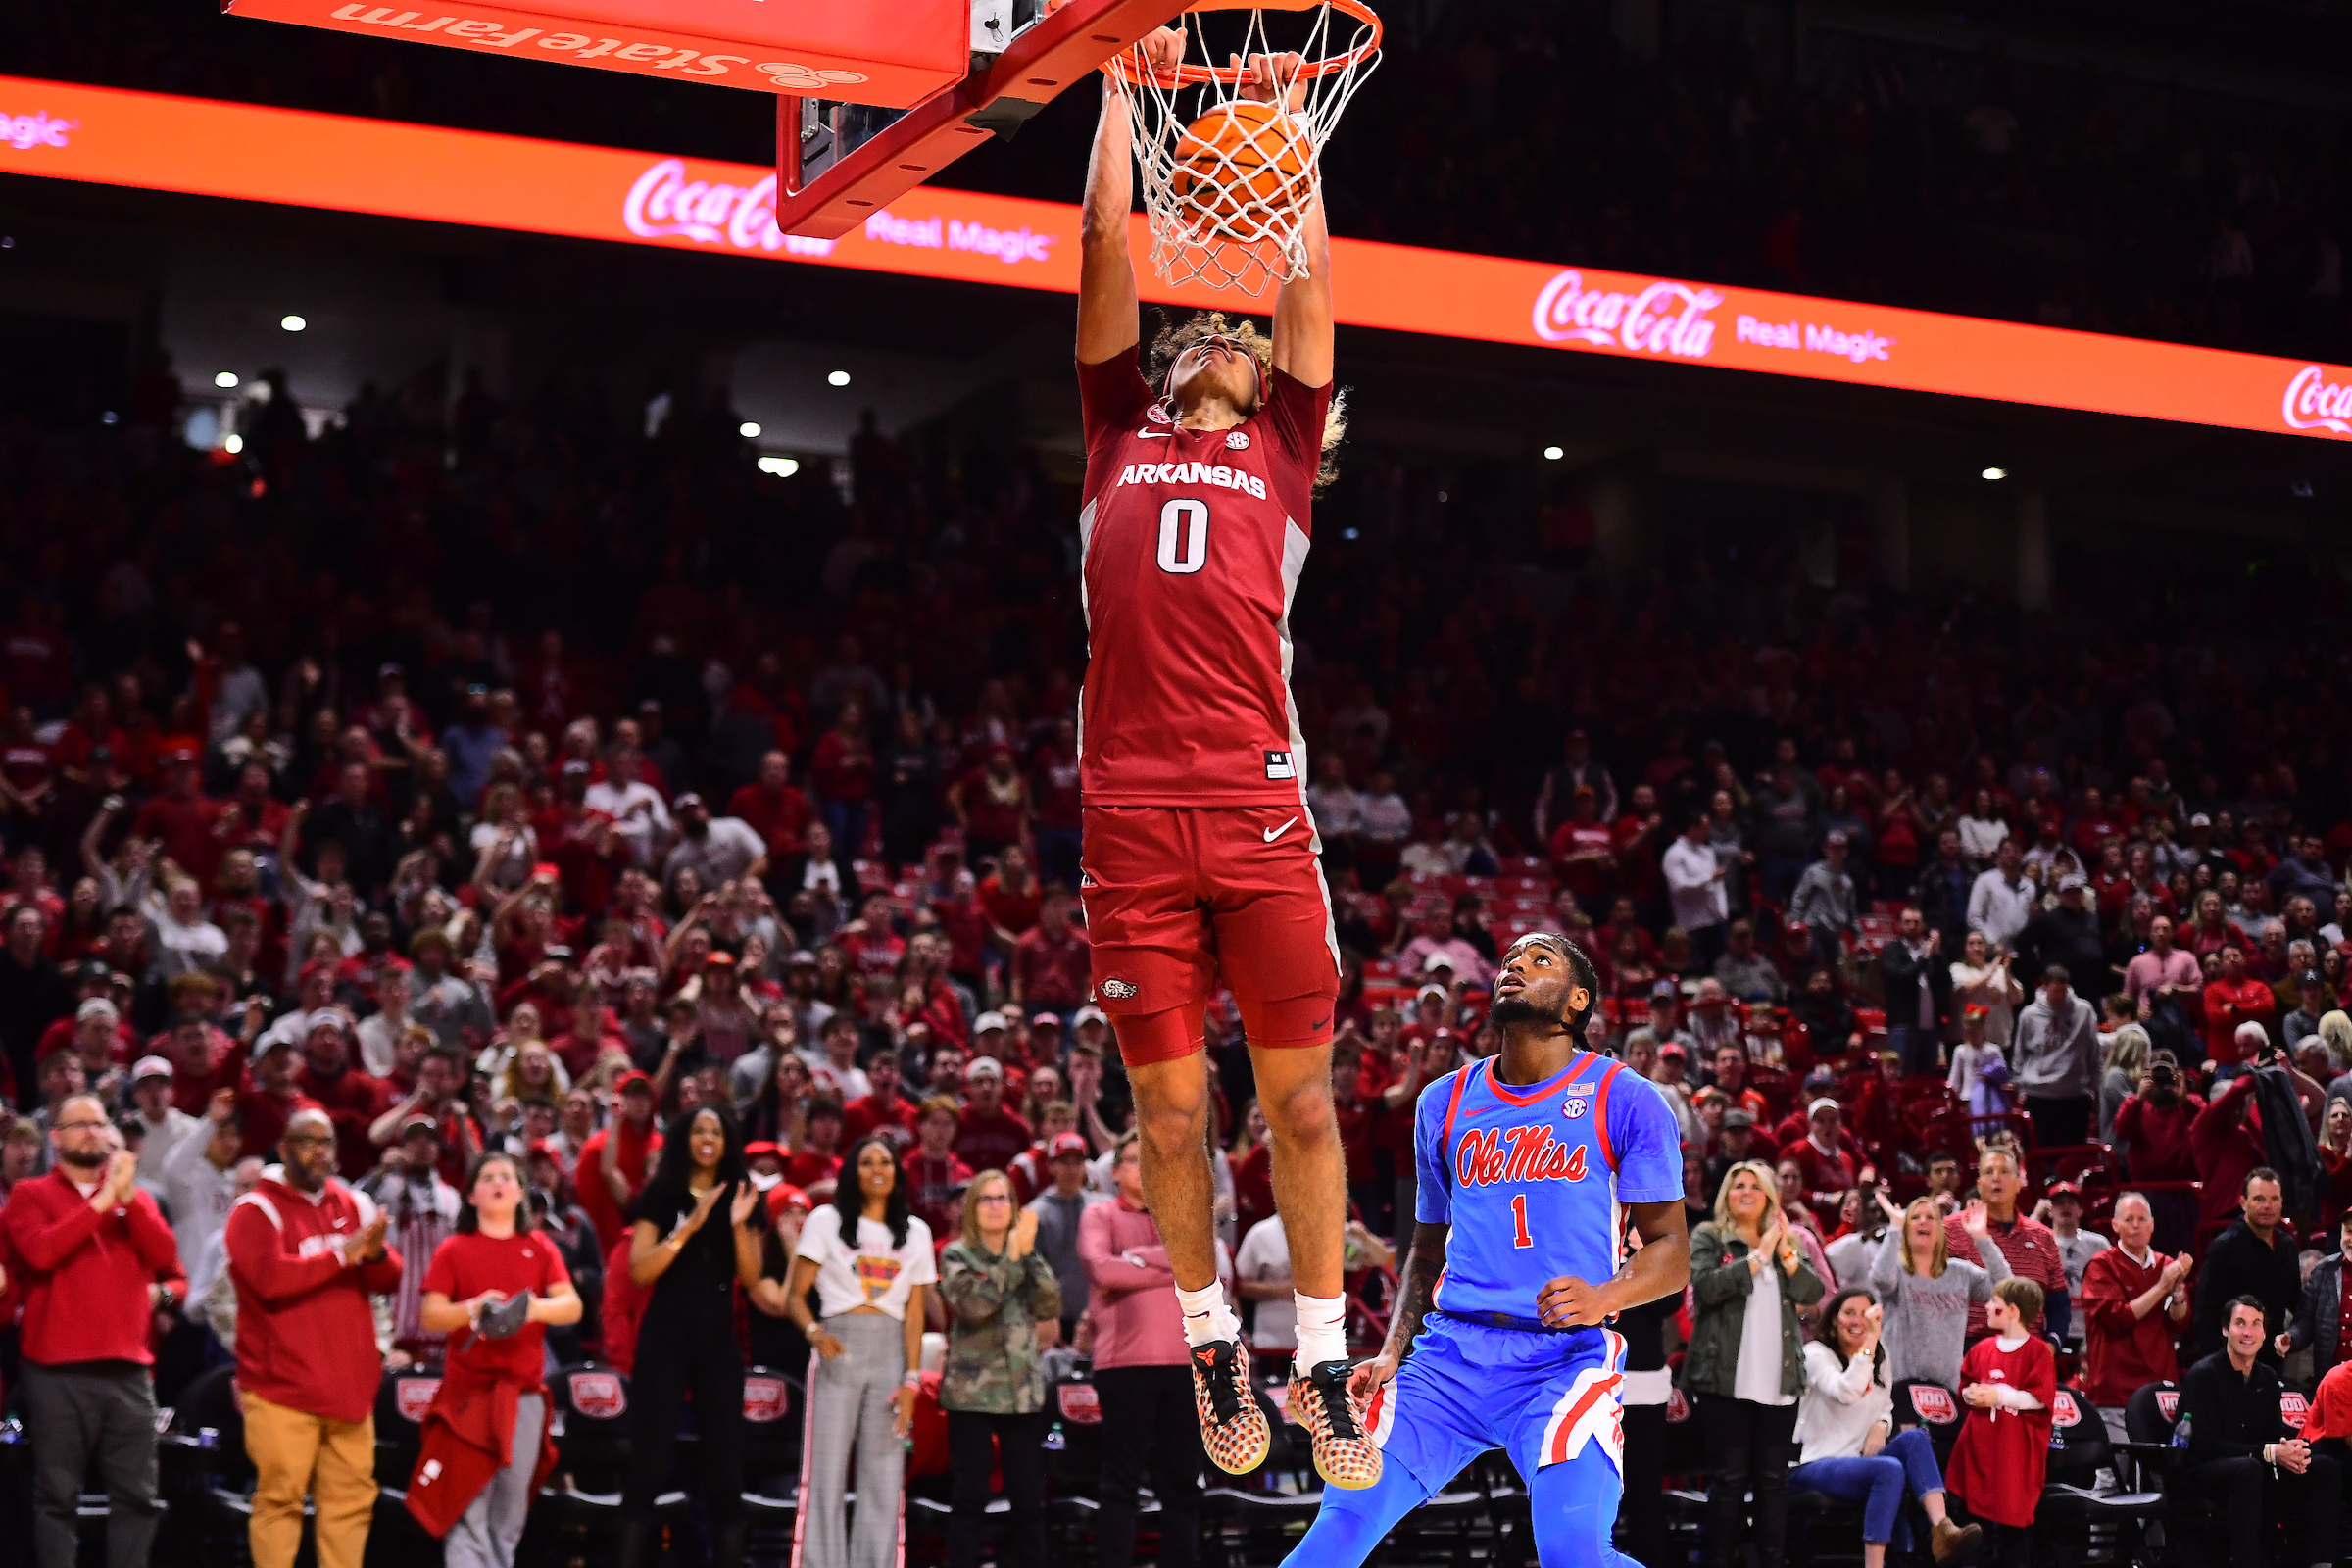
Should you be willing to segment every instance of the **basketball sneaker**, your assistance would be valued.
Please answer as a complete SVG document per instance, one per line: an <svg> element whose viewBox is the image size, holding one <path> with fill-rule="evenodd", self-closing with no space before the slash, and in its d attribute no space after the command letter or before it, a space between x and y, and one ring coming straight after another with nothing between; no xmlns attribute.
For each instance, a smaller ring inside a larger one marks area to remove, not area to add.
<svg viewBox="0 0 2352 1568"><path fill-rule="evenodd" d="M1314 1467L1327 1485L1348 1491L1373 1487L1382 1473L1382 1453L1364 1427L1364 1410L1348 1391L1352 1366L1343 1359L1319 1363L1303 1378L1295 1371L1290 1390L1290 1413L1309 1434Z"/></svg>
<svg viewBox="0 0 2352 1568"><path fill-rule="evenodd" d="M1220 1469L1235 1476L1251 1474L1265 1462L1270 1449L1270 1430L1251 1387L1250 1354L1246 1347L1228 1339L1193 1347L1191 1353L1193 1382L1203 1446L1210 1460Z"/></svg>

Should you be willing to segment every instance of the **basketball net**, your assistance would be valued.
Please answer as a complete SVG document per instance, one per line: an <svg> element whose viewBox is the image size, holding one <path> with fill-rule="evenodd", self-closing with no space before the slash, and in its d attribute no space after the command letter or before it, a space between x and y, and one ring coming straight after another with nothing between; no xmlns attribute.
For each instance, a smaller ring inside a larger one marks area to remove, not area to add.
<svg viewBox="0 0 2352 1568"><path fill-rule="evenodd" d="M1155 275L1171 287L1191 282L1251 294L1309 274L1302 226L1321 189L1320 152L1349 100L1379 57L1380 23L1361 0L1296 0L1277 9L1309 13L1301 40L1270 40L1262 9L1248 9L1243 38L1221 37L1213 53L1199 12L1229 9L1212 1L1180 18L1185 62L1174 69L1151 64L1140 41L1104 65L1124 89L1143 198L1153 238L1152 262ZM1252 117L1248 134L1192 137L1187 131L1211 115L1210 129L1227 123L1223 112L1246 102L1247 65L1236 71L1219 56L1300 55L1296 83L1304 93L1299 106L1276 117Z"/></svg>

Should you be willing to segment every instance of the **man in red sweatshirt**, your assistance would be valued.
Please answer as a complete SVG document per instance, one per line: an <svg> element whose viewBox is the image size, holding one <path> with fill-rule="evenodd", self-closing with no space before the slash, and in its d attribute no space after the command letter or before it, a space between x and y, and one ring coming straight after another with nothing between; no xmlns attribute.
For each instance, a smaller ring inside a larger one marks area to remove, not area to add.
<svg viewBox="0 0 2352 1568"><path fill-rule="evenodd" d="M237 1302L237 1376L247 1449L257 1475L249 1534L254 1568L292 1568L303 1534L306 1495L315 1497L318 1568L361 1568L376 1495L372 1411L382 1373L368 1297L397 1288L403 1260L384 1244L388 1218L368 1199L336 1181L337 1134L329 1113L314 1106L293 1111L278 1149L283 1161L232 1205L223 1240Z"/></svg>
<svg viewBox="0 0 2352 1568"><path fill-rule="evenodd" d="M110 1568L145 1568L159 1516L151 1341L153 1313L182 1300L187 1288L173 1237L153 1198L136 1186L136 1158L125 1152L98 1098L76 1094L58 1103L49 1134L56 1164L47 1175L18 1183L0 1213L0 1240L24 1294L21 1337L23 1408L34 1465L33 1557L39 1568L74 1568L76 1554L76 1501L83 1478L95 1457L111 1502L107 1535Z"/></svg>

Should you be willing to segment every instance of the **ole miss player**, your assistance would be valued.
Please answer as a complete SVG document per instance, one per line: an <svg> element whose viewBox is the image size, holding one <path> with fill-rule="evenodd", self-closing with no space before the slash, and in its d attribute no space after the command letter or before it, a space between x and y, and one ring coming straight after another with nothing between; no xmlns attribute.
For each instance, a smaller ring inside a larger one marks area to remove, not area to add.
<svg viewBox="0 0 2352 1568"><path fill-rule="evenodd" d="M1491 1013L1502 1032L1501 1052L1438 1079L1421 1093L1416 1109L1417 1223L1391 1331L1381 1354L1353 1371L1352 1385L1387 1462L1379 1485L1366 1492L1326 1491L1317 1520L1288 1560L1289 1568L1355 1568L1401 1518L1489 1448L1504 1448L1527 1485L1542 1568L1632 1566L1610 1544L1622 1489L1622 1340L1606 1321L1621 1310L1680 1293L1690 1278L1678 1124L1661 1092L1621 1062L1582 1047L1599 986L1592 961L1564 938L1540 932L1522 938L1504 955ZM1622 1243L1628 1223L1642 1245L1627 1258Z"/></svg>
<svg viewBox="0 0 2352 1568"><path fill-rule="evenodd" d="M1246 1474L1264 1460L1269 1442L1236 1319L1218 1282L1207 1146L1209 1092L1202 1055L1204 1007L1219 973L1236 996L1272 1142L1277 1204L1286 1222L1298 1316L1291 1409L1309 1431L1315 1467L1333 1487L1369 1487L1380 1464L1348 1396L1343 1291L1345 1178L1329 1078L1339 958L1317 836L1302 791L1307 767L1289 687L1288 611L1310 544L1312 492L1336 436L1328 240L1319 205L1304 218L1309 272L1280 287L1270 340L1210 316L1161 337L1149 380L1139 355L1138 294L1127 242L1132 179L1129 119L1115 78L1108 78L1083 206L1077 360L1089 454L1079 532L1091 654L1081 701L1082 884L1096 1001L1112 1021L1136 1099L1145 1187L1182 1301L1205 1449L1221 1469ZM1296 77L1297 56L1251 58L1250 95L1267 102ZM1173 58L1179 35L1165 30L1148 45Z"/></svg>

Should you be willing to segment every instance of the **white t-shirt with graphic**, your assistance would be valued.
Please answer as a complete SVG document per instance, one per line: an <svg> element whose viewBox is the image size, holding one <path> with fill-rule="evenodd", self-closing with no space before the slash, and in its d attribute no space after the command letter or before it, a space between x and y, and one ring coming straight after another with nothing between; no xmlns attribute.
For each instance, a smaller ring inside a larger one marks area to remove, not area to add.
<svg viewBox="0 0 2352 1568"><path fill-rule="evenodd" d="M905 1246L893 1247L888 1225L861 1216L854 1246L843 1238L840 1210L829 1203L817 1207L807 1219L795 1255L815 1262L820 1316L829 1317L867 1305L903 1322L914 1287L937 1282L931 1233L922 1218L909 1217Z"/></svg>

